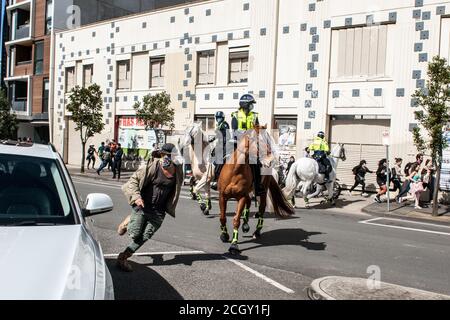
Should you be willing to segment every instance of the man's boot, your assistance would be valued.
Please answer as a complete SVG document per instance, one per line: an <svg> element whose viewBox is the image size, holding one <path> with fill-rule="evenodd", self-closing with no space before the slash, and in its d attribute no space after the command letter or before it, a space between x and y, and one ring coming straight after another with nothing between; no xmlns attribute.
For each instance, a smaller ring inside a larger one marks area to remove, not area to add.
<svg viewBox="0 0 450 320"><path fill-rule="evenodd" d="M133 253L127 248L124 252L120 253L117 259L117 266L122 270L126 272L132 272L133 270L131 265L127 259L131 257Z"/></svg>
<svg viewBox="0 0 450 320"><path fill-rule="evenodd" d="M259 165L252 165L252 172L254 177L255 195L257 196L261 196L265 195L265 191L264 187L261 183L261 169Z"/></svg>

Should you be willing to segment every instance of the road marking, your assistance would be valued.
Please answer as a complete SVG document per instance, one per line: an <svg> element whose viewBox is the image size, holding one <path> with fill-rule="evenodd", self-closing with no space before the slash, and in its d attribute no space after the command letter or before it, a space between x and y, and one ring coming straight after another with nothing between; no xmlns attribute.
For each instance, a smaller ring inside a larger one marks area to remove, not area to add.
<svg viewBox="0 0 450 320"><path fill-rule="evenodd" d="M445 226L436 224L426 223L414 221L404 220L400 219L388 218L379 217L381 218L377 218L363 221L359 221L359 223L364 224L385 227L404 230L421 232L442 235L449 235L450 237L450 233L430 230L418 228L413 228L398 226L389 225L378 223L374 223L374 221L386 220L406 223L417 224L425 226L432 226L442 228L450 228L449 226Z"/></svg>
<svg viewBox="0 0 450 320"><path fill-rule="evenodd" d="M152 252L136 253L132 255L135 256L144 256L163 255L181 255L200 254L205 254L205 252L201 251L169 251L165 252ZM116 257L120 254L104 254L105 259L106 258L111 258Z"/></svg>
<svg viewBox="0 0 450 320"><path fill-rule="evenodd" d="M291 294L295 293L294 291L271 279L255 270L254 270L238 261L224 256L227 260L231 262L245 270L264 280L265 281L281 290L289 294Z"/></svg>

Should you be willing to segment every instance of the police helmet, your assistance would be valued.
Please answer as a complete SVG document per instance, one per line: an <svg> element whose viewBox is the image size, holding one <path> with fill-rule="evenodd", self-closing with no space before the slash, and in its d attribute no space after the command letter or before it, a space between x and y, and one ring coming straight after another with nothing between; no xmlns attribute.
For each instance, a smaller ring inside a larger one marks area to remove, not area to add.
<svg viewBox="0 0 450 320"><path fill-rule="evenodd" d="M215 116L216 120L221 119L219 118L224 119L225 119L225 114L221 111L217 111L219 112L216 112Z"/></svg>
<svg viewBox="0 0 450 320"><path fill-rule="evenodd" d="M253 110L253 104L257 103L256 102L253 96L249 94L244 94L240 99L239 103L240 107L249 112Z"/></svg>
<svg viewBox="0 0 450 320"><path fill-rule="evenodd" d="M318 132L317 136L323 139L325 138L325 133L323 131L319 131L321 132Z"/></svg>

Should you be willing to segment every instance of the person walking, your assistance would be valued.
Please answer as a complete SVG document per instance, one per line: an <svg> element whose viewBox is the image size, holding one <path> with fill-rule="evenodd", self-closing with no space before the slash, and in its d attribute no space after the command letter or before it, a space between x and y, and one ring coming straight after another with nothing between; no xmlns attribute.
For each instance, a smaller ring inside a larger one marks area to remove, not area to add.
<svg viewBox="0 0 450 320"><path fill-rule="evenodd" d="M109 163L111 163L111 152L110 147L109 145L105 147L105 148L102 155L102 163L98 169L96 171L99 176L100 174L100 173L104 168L108 166Z"/></svg>
<svg viewBox="0 0 450 320"><path fill-rule="evenodd" d="M392 182L394 187L393 192L394 192L398 191L400 194L402 187L402 178L403 176L401 168L402 166L403 159L399 158L395 158L395 163L391 170L392 174Z"/></svg>
<svg viewBox="0 0 450 320"><path fill-rule="evenodd" d="M113 140L109 143L111 155L111 159L108 164L108 170L112 171L114 167L113 161L117 148L117 144L115 140L116 139L111 139Z"/></svg>
<svg viewBox="0 0 450 320"><path fill-rule="evenodd" d="M102 162L104 150L105 150L105 142L101 142L101 144L98 148L97 153L100 160Z"/></svg>
<svg viewBox="0 0 450 320"><path fill-rule="evenodd" d="M367 164L366 160L361 160L359 165L355 167L354 167L352 171L355 176L355 181L354 185L350 188L349 193L350 196L352 196L352 193L355 188L359 185L363 186L362 187L362 191L361 196L367 197L368 195L365 191L365 175L368 173L373 173L373 171L372 171L367 168Z"/></svg>
<svg viewBox="0 0 450 320"><path fill-rule="evenodd" d="M117 148L115 153L113 157L113 179L117 178L119 180L121 175L121 171L123 154L123 148L122 150L120 142L117 146Z"/></svg>
<svg viewBox="0 0 450 320"><path fill-rule="evenodd" d="M425 166L421 173L422 173L422 177L423 185L424 189L428 189L431 198L428 202L432 203L433 193L434 195L435 174L435 170L432 159L428 159L425 163Z"/></svg>
<svg viewBox="0 0 450 320"><path fill-rule="evenodd" d="M128 260L140 247L154 235L161 226L167 213L175 218L175 213L183 182L183 173L182 166L173 161L175 154L175 146L172 144L165 144L160 151L163 158L148 161L146 165L139 168L122 188L123 193L126 197L129 204L132 208L131 217L127 217L121 224L122 230L127 229L131 241L124 251L119 254L117 261L117 265L121 270L129 272L133 270Z"/></svg>
<svg viewBox="0 0 450 320"><path fill-rule="evenodd" d="M423 154L417 154L416 157L416 161L414 162L409 163L405 166L404 173L406 177L410 177L414 170L419 168L423 161ZM409 192L410 188L411 179L406 179L402 186L402 188L398 195L397 195L395 199L397 203L401 203L403 197L407 196L408 192Z"/></svg>
<svg viewBox="0 0 450 320"><path fill-rule="evenodd" d="M420 198L422 194L424 191L424 186L422 178L421 171L419 166L416 166L415 170L414 171L410 176L409 178L411 182L410 185L410 196L409 196L404 199L409 200L414 200L415 204L415 209L419 210L423 209L420 205Z"/></svg>
<svg viewBox="0 0 450 320"><path fill-rule="evenodd" d="M287 176L292 166L295 162L295 157L293 156L291 156L289 162L288 162L285 175Z"/></svg>
<svg viewBox="0 0 450 320"><path fill-rule="evenodd" d="M87 164L87 169L89 169L89 167L92 160L92 169L95 169L95 164L96 160L95 156L96 152L94 144L91 144L89 147L88 151L87 149L87 155L88 153L86 160L88 161Z"/></svg>
<svg viewBox="0 0 450 320"><path fill-rule="evenodd" d="M375 195L374 201L380 203L382 202L380 197L385 194L386 194L387 190L387 184L386 186L387 180L387 171L389 170L387 166L387 159L383 159L379 161L378 168L376 172L376 176L377 184L379 185L380 189L376 196Z"/></svg>
<svg viewBox="0 0 450 320"><path fill-rule="evenodd" d="M404 183L403 182L402 190L398 196L396 198L397 203L401 203L407 199L408 197L408 193L411 193L412 183L416 181L415 176L419 175L420 169L420 165L416 163L414 163L409 169L410 175L407 176Z"/></svg>

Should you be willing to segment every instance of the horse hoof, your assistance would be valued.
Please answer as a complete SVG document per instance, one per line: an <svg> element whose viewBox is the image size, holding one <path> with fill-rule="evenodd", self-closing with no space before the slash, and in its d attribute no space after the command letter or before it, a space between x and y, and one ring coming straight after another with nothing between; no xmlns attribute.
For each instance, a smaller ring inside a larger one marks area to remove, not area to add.
<svg viewBox="0 0 450 320"><path fill-rule="evenodd" d="M246 223L245 222L242 226L242 230L244 233L248 233L250 230L250 226Z"/></svg>
<svg viewBox="0 0 450 320"><path fill-rule="evenodd" d="M239 249L237 244L232 244L229 249L229 253L233 255L238 255L242 252Z"/></svg>
<svg viewBox="0 0 450 320"><path fill-rule="evenodd" d="M253 235L253 239L260 239L261 237L261 233L258 229L257 231L255 231Z"/></svg>
<svg viewBox="0 0 450 320"><path fill-rule="evenodd" d="M227 243L229 242L230 236L229 237L228 233L222 233L220 237L220 238L223 243Z"/></svg>
<svg viewBox="0 0 450 320"><path fill-rule="evenodd" d="M207 207L203 202L200 206L201 211L204 212L207 210Z"/></svg>
<svg viewBox="0 0 450 320"><path fill-rule="evenodd" d="M207 209L203 211L203 215L208 216L209 214L209 210Z"/></svg>

